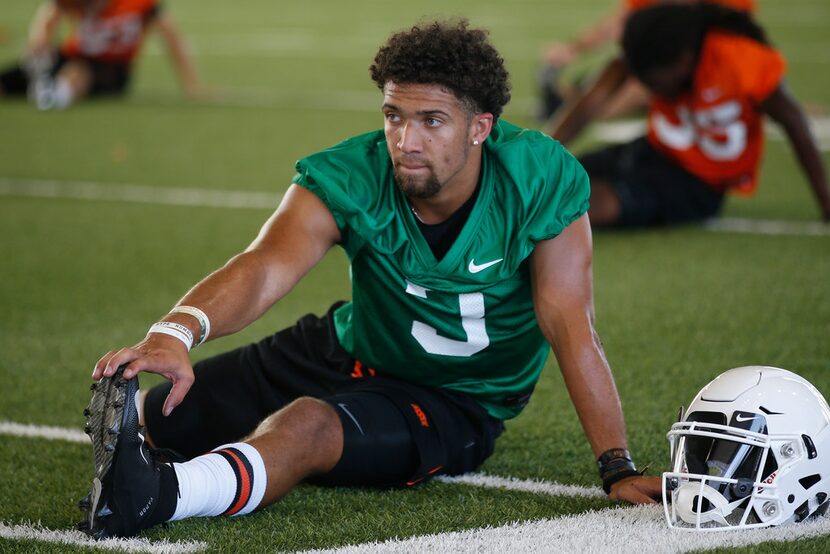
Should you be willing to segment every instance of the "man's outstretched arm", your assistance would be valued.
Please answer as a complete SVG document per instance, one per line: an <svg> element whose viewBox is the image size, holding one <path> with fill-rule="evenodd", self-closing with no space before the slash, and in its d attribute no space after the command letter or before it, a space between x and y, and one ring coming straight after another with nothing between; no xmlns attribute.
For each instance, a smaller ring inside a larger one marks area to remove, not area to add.
<svg viewBox="0 0 830 554"><path fill-rule="evenodd" d="M828 189L826 169L820 152L810 129L805 115L799 104L782 83L762 104L763 111L782 126L801 166L808 178L821 211L823 220L830 223L830 193Z"/></svg>
<svg viewBox="0 0 830 554"><path fill-rule="evenodd" d="M610 61L586 90L569 99L554 115L543 130L551 136L566 145L572 142L584 129L602 110L605 105L622 87L630 75L625 62L620 56Z"/></svg>
<svg viewBox="0 0 830 554"><path fill-rule="evenodd" d="M592 241L588 215L583 215L554 238L537 244L531 259L531 270L535 308L540 328L554 350L570 396L595 457L611 449L627 447L626 431L621 404L610 369L594 326L594 313L592 291ZM635 503L652 503L661 493L660 479L631 476L612 484L609 496L615 500L623 500Z"/></svg>
<svg viewBox="0 0 830 554"><path fill-rule="evenodd" d="M245 251L233 257L228 263L199 282L177 304L197 307L207 315L211 324L211 339L238 331L254 321L295 286L298 281L311 269L340 238L339 231L329 210L313 193L297 185L291 185L278 208L261 229L259 235ZM178 339L164 334L152 333L136 345L107 353L96 364L92 377L96 380L113 374L120 365L128 364L124 374L128 379L143 371L161 374L174 385L162 409L166 416L181 402L195 379L185 344ZM166 315L163 320L185 325L197 336L200 330L198 319L188 314L175 313Z"/></svg>
<svg viewBox="0 0 830 554"><path fill-rule="evenodd" d="M155 22L155 27L164 41L168 54L172 61L185 94L192 99L197 99L203 96L205 92L198 76L192 54L177 26L169 15L162 13Z"/></svg>
<svg viewBox="0 0 830 554"><path fill-rule="evenodd" d="M64 16L64 12L55 2L47 1L40 5L30 24L28 39L24 58L28 59L34 56L40 56L50 54L52 47L52 41L55 36L59 24Z"/></svg>

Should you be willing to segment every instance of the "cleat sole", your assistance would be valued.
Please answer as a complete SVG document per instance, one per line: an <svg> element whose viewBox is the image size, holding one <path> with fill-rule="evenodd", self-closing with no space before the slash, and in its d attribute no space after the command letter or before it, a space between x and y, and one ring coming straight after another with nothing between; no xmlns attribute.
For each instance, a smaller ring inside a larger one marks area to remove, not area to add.
<svg viewBox="0 0 830 554"><path fill-rule="evenodd" d="M87 534L96 539L106 538L105 521L110 512L105 506L110 474L114 459L118 437L122 424L125 411L124 407L128 399L133 397L138 388L137 380L128 381L123 378L123 366L112 377L104 378L91 386L93 393L89 406L84 412L88 417L85 430L90 437L93 448L94 477L89 495L79 504L85 513L84 521L78 527Z"/></svg>

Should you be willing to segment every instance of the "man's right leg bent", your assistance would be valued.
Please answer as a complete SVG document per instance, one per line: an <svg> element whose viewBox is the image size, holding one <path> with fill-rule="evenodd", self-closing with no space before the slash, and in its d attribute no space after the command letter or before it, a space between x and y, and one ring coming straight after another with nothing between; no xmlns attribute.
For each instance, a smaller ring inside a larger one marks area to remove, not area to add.
<svg viewBox="0 0 830 554"><path fill-rule="evenodd" d="M197 516L240 515L276 502L307 477L320 484L371 486L398 486L413 485L438 473L455 474L474 470L492 453L495 439L504 427L466 396L387 379L364 378L353 381L340 392L322 399L300 397L264 420L244 442L222 446L215 451L181 464L172 464L179 483L179 498L173 520Z"/></svg>
<svg viewBox="0 0 830 554"><path fill-rule="evenodd" d="M261 423L253 434L243 442L221 446L214 451L180 464L172 464L179 482L179 499L172 520L196 516L241 515L277 501L309 475L327 472L338 462L342 451L343 434L337 415L331 406L317 399L305 397L296 400Z"/></svg>

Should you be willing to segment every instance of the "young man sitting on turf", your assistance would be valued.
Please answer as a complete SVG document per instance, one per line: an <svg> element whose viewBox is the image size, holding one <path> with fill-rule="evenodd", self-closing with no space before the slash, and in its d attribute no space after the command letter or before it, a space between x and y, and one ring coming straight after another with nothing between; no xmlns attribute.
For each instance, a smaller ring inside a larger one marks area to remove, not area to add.
<svg viewBox="0 0 830 554"><path fill-rule="evenodd" d="M589 189L586 173L561 145L541 133L522 129L498 119L509 98L508 74L485 32L460 23L434 22L393 35L378 52L369 71L382 93L383 130L358 136L303 159L280 206L248 248L199 283L134 346L109 352L95 365L96 388L88 411L97 471L86 505L85 531L96 537L129 536L158 523L195 516L240 515L275 502L306 478L324 484L376 486L413 485L440 474L458 474L474 470L491 455L506 419L517 416L528 402L552 346L572 400L598 463L603 485L610 498L648 504L662 493L659 478L642 477L629 456L620 401L594 325L591 233L587 212ZM280 299L336 244L343 248L351 261L352 301L335 305L324 317L305 316L295 325L261 341L192 365L187 352L192 345L235 332L257 319ZM161 374L171 381L139 397L136 376L143 371ZM190 461L166 464L154 459L146 443L179 451Z"/></svg>

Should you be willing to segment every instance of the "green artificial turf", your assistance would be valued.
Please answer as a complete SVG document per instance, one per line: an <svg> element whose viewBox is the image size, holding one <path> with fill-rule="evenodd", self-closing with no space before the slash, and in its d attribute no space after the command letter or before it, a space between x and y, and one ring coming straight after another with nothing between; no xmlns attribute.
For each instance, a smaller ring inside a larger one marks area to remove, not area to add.
<svg viewBox="0 0 830 554"><path fill-rule="evenodd" d="M254 0L226 3L179 0L166 3L198 55L198 65L215 95L198 103L184 101L156 37L151 40L137 70L132 94L127 99L90 102L60 113L38 113L23 101L0 101L0 182L92 182L116 189L124 185L280 192L290 183L296 158L380 125L379 96L366 71L376 47L388 34L430 14L467 15L474 24L489 26L513 76L513 97L504 117L531 126L537 54L548 40L567 37L611 7L612 0L590 0L385 3L374 1L295 3ZM681 406L720 371L749 363L776 365L798 371L830 396L830 237L743 235L689 228L594 234L597 326L622 396L632 453L655 474L668 468L666 433ZM93 364L106 350L134 343L196 281L248 245L272 209L205 208L19 195L0 197L0 420L81 429ZM548 496L434 482L407 490L329 489L304 485L280 503L246 518L189 520L144 533L151 539L202 540L217 552L292 551L475 528L575 514L612 505L609 501ZM496 454L481 468L489 474L597 486L596 467L552 357L529 406L498 442ZM87 492L92 471L89 447L79 444L0 435L0 520L7 524L31 522L53 529L68 529L80 518L75 503ZM830 105L830 4L822 0L761 1L759 17L789 60L789 85L817 113ZM334 251L286 298L248 329L198 348L192 357L199 359L258 339L349 295L348 265L342 252ZM785 141L768 141L760 190L755 197L729 199L725 216L811 222L818 216L811 193ZM4 3L0 25L0 60L12 60L20 50L36 1ZM783 545L776 543L731 551L798 552L830 550L830 537ZM3 552L81 552L87 549L0 538ZM610 48L568 71L573 79L600 63ZM145 386L159 379L142 376Z"/></svg>

